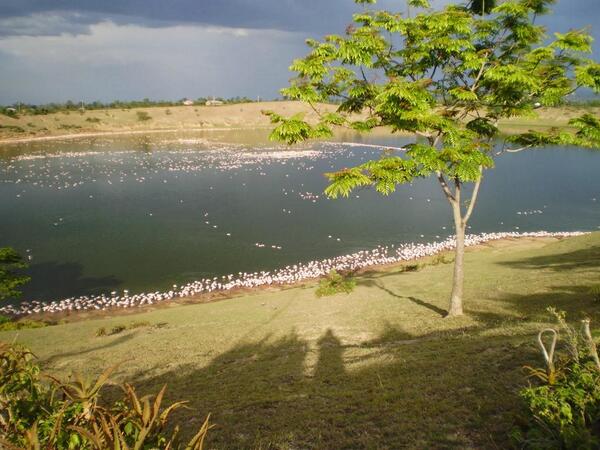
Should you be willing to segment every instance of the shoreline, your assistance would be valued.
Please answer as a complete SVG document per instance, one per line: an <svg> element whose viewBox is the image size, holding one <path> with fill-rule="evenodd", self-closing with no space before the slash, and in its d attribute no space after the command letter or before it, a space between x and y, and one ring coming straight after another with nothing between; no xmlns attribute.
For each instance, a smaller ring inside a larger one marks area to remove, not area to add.
<svg viewBox="0 0 600 450"><path fill-rule="evenodd" d="M14 318L76 314L85 312L112 313L127 311L139 311L153 306L185 304L189 303L207 302L229 298L228 293L248 293L259 289L278 288L282 289L298 286L325 276L332 270L360 273L371 270L388 270L397 264L413 262L428 257L435 256L454 249L455 241L453 236L444 240L427 243L408 243L374 248L336 257L292 265L270 271L243 273L239 277L233 274L193 281L181 286L174 285L170 291L130 294L126 288L120 294L114 291L107 295L73 297L49 302L26 301L16 305L0 306L0 314L6 314ZM466 236L465 246L469 248L496 241L530 238L536 239L553 238L559 239L585 235L591 233L582 231L562 232L536 231L538 232L508 232L484 233Z"/></svg>
<svg viewBox="0 0 600 450"><path fill-rule="evenodd" d="M42 115L25 115L14 118L0 115L0 127L9 129L13 128L18 129L19 133L0 133L0 145L10 145L61 140L74 140L87 138L167 133L201 132L269 129L273 127L269 118L261 113L265 110L271 110L279 114L290 116L301 112L309 122L316 122L319 118L308 105L293 101L268 101L217 106L194 105L190 106L152 107L142 107L127 109L95 109L79 111L63 111ZM568 119L585 112L599 115L600 108L586 108L564 107L562 108L543 108L537 111L537 117L505 120L500 123L500 130L549 128L557 125L566 126ZM319 108L324 112L335 110L338 106L329 104L319 104ZM140 121L136 114L141 112L148 114L151 118L148 122Z"/></svg>
<svg viewBox="0 0 600 450"><path fill-rule="evenodd" d="M201 128L192 128L176 129L178 128L162 129L132 130L114 131L107 131L89 132L42 136L35 136L24 138L16 138L0 139L0 145L13 145L37 142L84 139L91 138L117 136L123 136L166 133L166 134L186 132L215 132L228 131L267 130L271 128L267 126L248 126L246 127L223 127Z"/></svg>

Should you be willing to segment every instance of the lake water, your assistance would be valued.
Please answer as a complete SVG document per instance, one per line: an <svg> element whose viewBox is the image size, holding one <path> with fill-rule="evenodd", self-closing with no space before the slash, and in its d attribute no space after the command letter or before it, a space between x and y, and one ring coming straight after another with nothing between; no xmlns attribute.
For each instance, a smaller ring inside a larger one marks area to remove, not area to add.
<svg viewBox="0 0 600 450"><path fill-rule="evenodd" d="M203 278L246 271L269 270L286 265L345 254L381 245L438 240L452 234L451 210L434 180L420 180L385 198L366 188L346 199L328 200L321 194L327 183L323 173L359 163L382 154L379 148L335 142L308 144L290 151L264 142L265 131L221 133L212 137L230 144L206 143L202 134L140 136L4 146L0 154L0 246L13 246L30 259L32 281L25 289L24 298L48 300L127 289L131 292L152 291ZM470 232L598 230L600 223L600 153L572 148L554 148L503 155L494 170L486 172L478 204L471 221ZM338 139L359 144L401 146L405 141L399 137L343 135Z"/></svg>

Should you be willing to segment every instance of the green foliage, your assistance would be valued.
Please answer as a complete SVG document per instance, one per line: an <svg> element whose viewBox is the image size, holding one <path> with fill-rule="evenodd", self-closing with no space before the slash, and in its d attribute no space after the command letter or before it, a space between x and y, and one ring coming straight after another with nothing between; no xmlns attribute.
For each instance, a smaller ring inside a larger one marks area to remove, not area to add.
<svg viewBox="0 0 600 450"><path fill-rule="evenodd" d="M163 407L163 398L166 386L156 395L139 396L130 384L121 385L123 395L121 399L109 404L102 401L101 393L115 367L109 368L95 380L89 380L75 374L70 381L63 381L42 373L31 352L18 345L0 343L0 447L8 449L92 449L96 450L113 449L175 449L184 447L178 438L179 426L169 427L171 413L185 406L185 402L178 402ZM202 450L206 435L211 427L208 416L197 433L185 446L186 450ZM50 379L50 384L43 382L42 379Z"/></svg>
<svg viewBox="0 0 600 450"><path fill-rule="evenodd" d="M354 24L347 28L345 35L327 35L322 42L312 39L306 40L310 50L305 58L295 60L290 69L298 74L281 93L288 98L309 103L318 115L317 124L309 124L300 114L289 118L269 113L275 126L270 138L290 144L330 135L333 126L343 126L362 131L369 131L376 127L386 127L392 131L412 134L416 137L404 153L394 155L387 151L379 160L325 174L330 183L324 193L331 198L346 197L356 189L372 186L384 196L394 192L398 185L410 183L417 178L435 176L452 208L457 235L462 234L473 211L484 171L494 167L494 158L505 152L546 145L565 144L600 149L600 121L589 114L570 122L572 128L554 129L547 132L531 131L509 137L500 151L495 148L499 134L498 123L501 119L532 115L537 106L557 106L579 88L584 86L600 93L600 64L586 57L591 51L592 37L584 30L571 30L548 39L544 27L536 23L537 16L548 13L553 0L470 0L465 3L446 2L437 10L426 0L409 0L407 5L417 8L416 15L367 10L354 15ZM339 103L336 113L321 114L317 106L323 102ZM461 295L454 295L456 300L450 309L450 315L462 314ZM460 199L464 183L475 183L470 199ZM463 285L462 271L456 271L453 290ZM509 148L505 145L519 144L523 148ZM359 0L363 4L375 1Z"/></svg>
<svg viewBox="0 0 600 450"><path fill-rule="evenodd" d="M589 289L589 293L592 297L594 301L600 303L600 284L598 284L591 286Z"/></svg>
<svg viewBox="0 0 600 450"><path fill-rule="evenodd" d="M56 128L66 130L72 130L81 129L82 127L78 125L74 124L61 124Z"/></svg>
<svg viewBox="0 0 600 450"><path fill-rule="evenodd" d="M332 270L326 277L319 282L319 286L315 293L317 297L330 296L340 293L344 293L348 294L352 292L356 285L356 281L351 275L343 275L334 270Z"/></svg>
<svg viewBox="0 0 600 450"><path fill-rule="evenodd" d="M136 114L137 120L142 122L151 120L152 118L147 112L143 111L137 111Z"/></svg>
<svg viewBox="0 0 600 450"><path fill-rule="evenodd" d="M11 331L25 329L30 329L41 328L52 325L56 324L56 322L51 322L36 320L31 320L25 319L13 321L9 319L8 321L0 320L0 331Z"/></svg>
<svg viewBox="0 0 600 450"><path fill-rule="evenodd" d="M382 194L393 192L395 185L410 182L417 177L444 176L459 183L479 181L482 169L493 167L492 141L500 135L496 124L501 118L530 115L536 102L545 105L557 105L580 86L600 90L600 65L582 55L591 52L591 37L584 29L555 34L553 40L547 41L543 28L535 23L536 16L547 13L552 0L508 0L500 3L490 0L472 0L465 5L449 4L436 11L424 0L409 2L420 10L414 18L382 11L366 10L354 16L355 25L348 28L346 35L328 35L322 43L313 39L306 41L311 50L305 58L294 61L290 69L298 74L282 92L287 97L314 105L327 101L340 101L336 114L321 114L316 124L308 124L300 114L289 118L269 113L276 127L270 137L290 144L330 135L332 126L344 126L367 131L378 126L388 126L394 131L416 133L420 138L404 156L388 158L326 175L331 183L326 193L332 197L347 196L354 189L372 184ZM506 141L529 147L560 143L593 147L600 147L600 123L587 118L583 130L574 134L566 131L528 132ZM354 113L362 113L360 120Z"/></svg>
<svg viewBox="0 0 600 450"><path fill-rule="evenodd" d="M141 328L152 327L151 323L147 321L134 321L127 325L123 325L121 324L113 326L110 330L107 330L106 327L101 327L96 330L95 335L98 337L113 335L118 334L122 332L127 330L131 330ZM160 323L153 326L159 328L163 327L167 323Z"/></svg>
<svg viewBox="0 0 600 450"><path fill-rule="evenodd" d="M557 339L559 330L567 335L566 351L559 355L554 363L554 343L550 348L546 370L529 368L531 375L539 381L521 391L521 397L524 403L525 411L517 429L513 430L512 436L519 448L542 449L588 449L597 448L600 444L599 436L597 432L600 425L600 363L598 359L596 345L589 332L589 321L583 321L582 331L578 332L566 322L565 313L550 310L558 320L559 329L552 330ZM540 346L542 342L540 334Z"/></svg>
<svg viewBox="0 0 600 450"><path fill-rule="evenodd" d="M13 297L17 297L22 293L17 289L26 283L30 280L30 277L22 275L20 272L24 269L28 267L21 256L13 249L9 247L0 248L0 300L2 300Z"/></svg>
<svg viewBox="0 0 600 450"><path fill-rule="evenodd" d="M20 133L24 133L26 130L19 126L13 125L0 125L0 130L6 130L10 132Z"/></svg>

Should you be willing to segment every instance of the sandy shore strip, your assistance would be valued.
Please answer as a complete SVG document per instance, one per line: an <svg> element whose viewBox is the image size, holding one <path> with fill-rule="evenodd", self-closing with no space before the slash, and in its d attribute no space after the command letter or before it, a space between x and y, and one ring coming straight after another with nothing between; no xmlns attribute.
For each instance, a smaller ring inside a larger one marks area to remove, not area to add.
<svg viewBox="0 0 600 450"><path fill-rule="evenodd" d="M0 145L6 145L39 142L49 141L72 140L100 137L139 135L151 134L193 132L211 132L234 131L240 131L264 129L266 130L270 127L255 127L217 127L211 128L159 129L135 130L111 131L103 131L65 134L22 138L16 138L0 139Z"/></svg>

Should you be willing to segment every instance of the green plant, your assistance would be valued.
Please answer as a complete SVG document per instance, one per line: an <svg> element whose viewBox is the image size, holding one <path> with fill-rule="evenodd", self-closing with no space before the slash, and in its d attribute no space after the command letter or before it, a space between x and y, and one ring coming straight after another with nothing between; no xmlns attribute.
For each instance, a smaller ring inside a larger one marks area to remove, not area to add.
<svg viewBox="0 0 600 450"><path fill-rule="evenodd" d="M97 329L95 333L95 336L100 337L108 335L105 327L101 327Z"/></svg>
<svg viewBox="0 0 600 450"><path fill-rule="evenodd" d="M0 125L0 130L6 130L12 132L20 133L24 133L25 131L25 129L19 126L13 125Z"/></svg>
<svg viewBox="0 0 600 450"><path fill-rule="evenodd" d="M130 329L134 329L138 328L149 327L151 326L150 322L146 321L132 321L127 328Z"/></svg>
<svg viewBox="0 0 600 450"><path fill-rule="evenodd" d="M182 448L182 442L178 439L179 427L170 428L169 423L172 412L184 406L186 402L177 402L167 406L162 406L166 385L155 395L139 396L130 384L121 385L123 395L121 399L111 403L103 402L101 393L116 365L107 369L96 379L88 379L75 374L70 381L63 381L41 372L30 351L20 345L0 343L0 447L8 449L92 449L96 450L115 449L171 449ZM205 438L210 428L209 415L196 434L185 446L186 450L199 450L203 448ZM45 377L50 383L42 382Z"/></svg>
<svg viewBox="0 0 600 450"><path fill-rule="evenodd" d="M21 293L18 288L27 283L31 278L22 274L21 271L27 268L28 266L20 255L13 249L9 247L0 248L0 300L13 297L18 297Z"/></svg>
<svg viewBox="0 0 600 450"><path fill-rule="evenodd" d="M109 334L111 335L118 334L127 329L127 327L123 325L117 325L112 327Z"/></svg>
<svg viewBox="0 0 600 450"><path fill-rule="evenodd" d="M340 274L336 270L332 270L326 277L319 282L319 285L315 293L317 297L330 296L339 293L344 293L348 294L353 291L356 284L355 280L352 276Z"/></svg>
<svg viewBox="0 0 600 450"><path fill-rule="evenodd" d="M137 120L142 122L151 120L152 118L147 112L143 111L138 111L136 112Z"/></svg>
<svg viewBox="0 0 600 450"><path fill-rule="evenodd" d="M447 316L463 315L465 232L475 207L484 172L494 167L496 158L502 154L551 145L574 145L589 148L600 148L600 119L588 113L569 121L570 127L552 128L546 132L528 131L502 137L497 123L505 118L533 115L537 107L559 105L578 88L588 88L600 93L600 64L587 57L592 51L592 38L586 30L571 30L549 38L544 27L538 23L539 16L548 13L554 0L523 0L442 2L434 9L427 0L408 0L408 6L416 9L414 15L365 9L354 16L344 35L327 35L322 42L308 38L309 54L294 61L290 69L298 74L282 92L286 98L307 102L318 115L310 124L301 113L288 118L271 111L265 111L275 126L270 138L292 144L310 139L331 136L335 126L368 132L383 127L415 137L412 143L382 153L381 158L325 174L330 182L324 193L330 198L347 197L356 189L372 186L383 196L394 192L398 185L408 184L419 178L431 178L437 181L452 210L456 240L453 280ZM337 110L319 110L319 104L338 101ZM354 0L362 5L373 4L377 0Z"/></svg>
<svg viewBox="0 0 600 450"><path fill-rule="evenodd" d="M512 437L521 448L542 449L562 448L567 449L591 449L600 447L600 436L598 432L600 425L600 363L595 342L592 337L589 326L590 320L583 320L581 330L577 331L566 322L565 313L548 308L558 322L558 329L548 328L541 331L538 335L538 343L545 362L545 369L527 367L530 378L535 378L538 382L522 390L520 394L525 406L525 412L517 429L513 430ZM554 355L559 341L559 330L567 335L566 352ZM550 345L544 342L544 334L552 334Z"/></svg>
<svg viewBox="0 0 600 450"><path fill-rule="evenodd" d="M55 324L48 322L44 321L23 319L21 320L9 321L0 323L0 331L11 331L25 329L30 329L41 328Z"/></svg>
<svg viewBox="0 0 600 450"><path fill-rule="evenodd" d="M94 123L100 123L101 121L101 119L96 117L87 117L86 120L87 122Z"/></svg>
<svg viewBox="0 0 600 450"><path fill-rule="evenodd" d="M423 264L417 263L415 264L408 264L403 266L403 271L406 272L415 272L419 271L423 268Z"/></svg>
<svg viewBox="0 0 600 450"><path fill-rule="evenodd" d="M82 127L78 125L72 124L61 124L56 128L61 129L68 130L81 129Z"/></svg>
<svg viewBox="0 0 600 450"><path fill-rule="evenodd" d="M591 286L589 289L589 293L592 297L595 302L600 302L600 284L598 284Z"/></svg>

